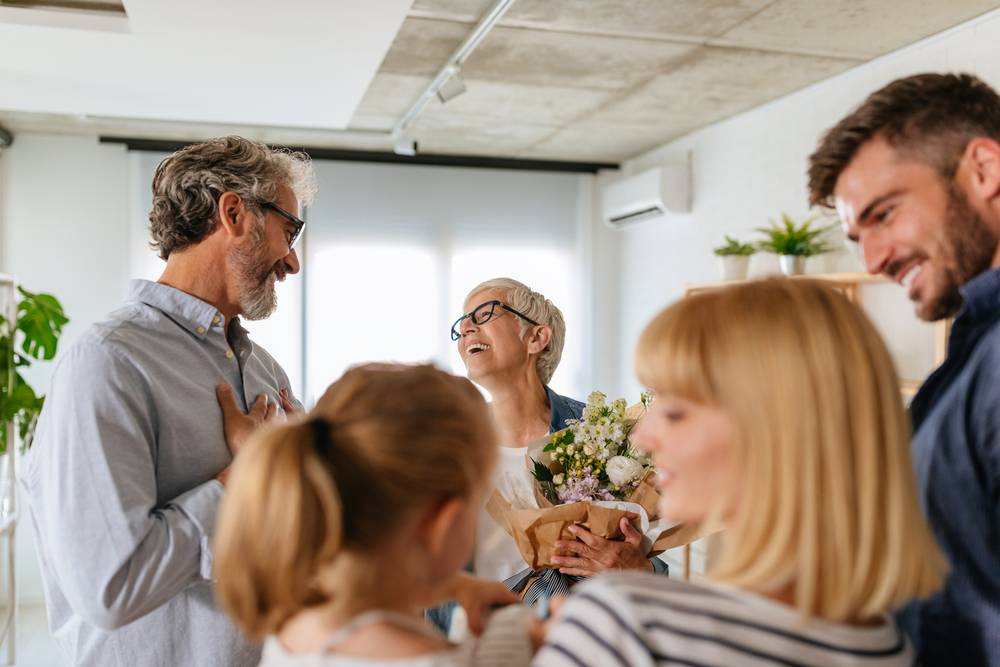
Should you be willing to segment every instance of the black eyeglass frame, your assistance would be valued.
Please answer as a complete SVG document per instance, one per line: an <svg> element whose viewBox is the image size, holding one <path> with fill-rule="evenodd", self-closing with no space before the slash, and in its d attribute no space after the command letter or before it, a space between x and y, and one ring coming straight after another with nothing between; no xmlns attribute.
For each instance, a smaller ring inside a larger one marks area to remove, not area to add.
<svg viewBox="0 0 1000 667"><path fill-rule="evenodd" d="M456 320L452 326L450 334L453 341L459 340L462 336L458 328L462 321L470 317L476 325L480 326L490 321L494 316L496 307L499 306L535 326L541 326L540 323L534 320L517 310L511 307L499 300L490 300L478 305L471 311L463 315ZM491 306L489 313L483 320L477 321L475 317L475 313L487 305Z"/></svg>
<svg viewBox="0 0 1000 667"><path fill-rule="evenodd" d="M289 243L289 251L293 250L301 235L301 233L305 225L305 221L285 210L273 203L268 201L262 201L259 205L263 208L271 210L282 217L295 228Z"/></svg>

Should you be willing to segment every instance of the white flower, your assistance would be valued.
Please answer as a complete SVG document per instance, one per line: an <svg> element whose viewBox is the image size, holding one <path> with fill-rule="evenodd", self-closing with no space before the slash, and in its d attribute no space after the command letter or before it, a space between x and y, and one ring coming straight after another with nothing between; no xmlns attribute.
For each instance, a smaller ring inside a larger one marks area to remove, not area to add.
<svg viewBox="0 0 1000 667"><path fill-rule="evenodd" d="M592 446L588 444L589 445L584 445L583 450L584 454L588 456L592 456L594 454L594 450Z"/></svg>
<svg viewBox="0 0 1000 667"><path fill-rule="evenodd" d="M639 476L643 469L642 465L634 459L626 456L615 456L608 460L606 466L607 475L611 482L617 486L625 486L631 483Z"/></svg>
<svg viewBox="0 0 1000 667"><path fill-rule="evenodd" d="M554 476L552 482L557 486L562 485L564 481L564 474L560 473L555 475Z"/></svg>

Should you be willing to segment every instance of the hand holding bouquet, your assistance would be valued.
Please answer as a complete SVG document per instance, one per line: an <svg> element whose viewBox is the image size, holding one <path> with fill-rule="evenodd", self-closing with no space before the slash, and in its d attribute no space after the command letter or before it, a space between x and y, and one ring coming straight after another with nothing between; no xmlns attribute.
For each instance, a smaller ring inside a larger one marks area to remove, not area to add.
<svg viewBox="0 0 1000 667"><path fill-rule="evenodd" d="M645 393L640 404L628 410L624 398L608 403L604 393L592 392L580 420L569 420L567 428L529 446L527 465L535 481L535 506L516 506L496 492L488 502L487 509L493 517L514 539L525 561L535 570L551 566L557 540L575 540L568 527L576 524L605 539L621 539L620 520L626 517L643 536L647 555L659 553L657 542L673 525L656 517L659 494L649 480L653 470L648 458L633 447L628 436L649 402Z"/></svg>

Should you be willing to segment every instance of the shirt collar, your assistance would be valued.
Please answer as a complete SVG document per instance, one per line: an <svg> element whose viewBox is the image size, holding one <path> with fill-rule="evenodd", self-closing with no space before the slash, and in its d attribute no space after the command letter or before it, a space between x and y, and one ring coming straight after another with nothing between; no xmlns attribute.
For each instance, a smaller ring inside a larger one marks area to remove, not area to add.
<svg viewBox="0 0 1000 667"><path fill-rule="evenodd" d="M199 338L204 339L210 329L214 326L222 326L225 321L224 315L215 307L193 296L171 286L146 280L131 280L129 286L129 299L143 303L159 310ZM238 319L234 318L234 324Z"/></svg>
<svg viewBox="0 0 1000 667"><path fill-rule="evenodd" d="M964 305L960 314L975 320L984 315L995 313L1000 307L1000 268L994 268L981 273L961 287L959 289L964 301Z"/></svg>
<svg viewBox="0 0 1000 667"><path fill-rule="evenodd" d="M554 433L562 429L566 419L576 417L572 409L568 404L568 400L564 397L556 393L545 384L544 388L548 398L551 408L550 427L550 432Z"/></svg>

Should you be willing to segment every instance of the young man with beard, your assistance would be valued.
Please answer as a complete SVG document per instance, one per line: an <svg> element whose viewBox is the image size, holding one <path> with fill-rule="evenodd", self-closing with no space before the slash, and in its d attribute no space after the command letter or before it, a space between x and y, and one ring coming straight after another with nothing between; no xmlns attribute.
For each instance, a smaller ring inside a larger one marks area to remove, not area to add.
<svg viewBox="0 0 1000 667"><path fill-rule="evenodd" d="M897 80L871 95L861 106L828 131L809 160L810 202L836 207L848 237L860 244L868 272L887 275L906 289L919 317L929 321L955 316L945 362L925 382L911 404L915 464L923 507L952 568L943 591L900 610L899 620L918 648L922 664L1000 665L1000 242L1000 95L971 75L924 74Z"/></svg>
<svg viewBox="0 0 1000 667"><path fill-rule="evenodd" d="M281 151L238 137L225 137L186 147L162 161L153 179L152 246L167 263L158 282L132 281L127 304L90 329L59 360L23 476L37 538L51 630L74 665L137 667L141 665L256 665L260 650L247 642L215 604L211 587L214 524L232 454L224 435L222 411L252 408L253 418L296 407L285 372L268 353L251 342L238 319L266 319L276 307L275 282L300 269L293 246L303 227L297 211L311 201L315 188L312 166L305 155ZM232 427L225 435L238 442Z"/></svg>

